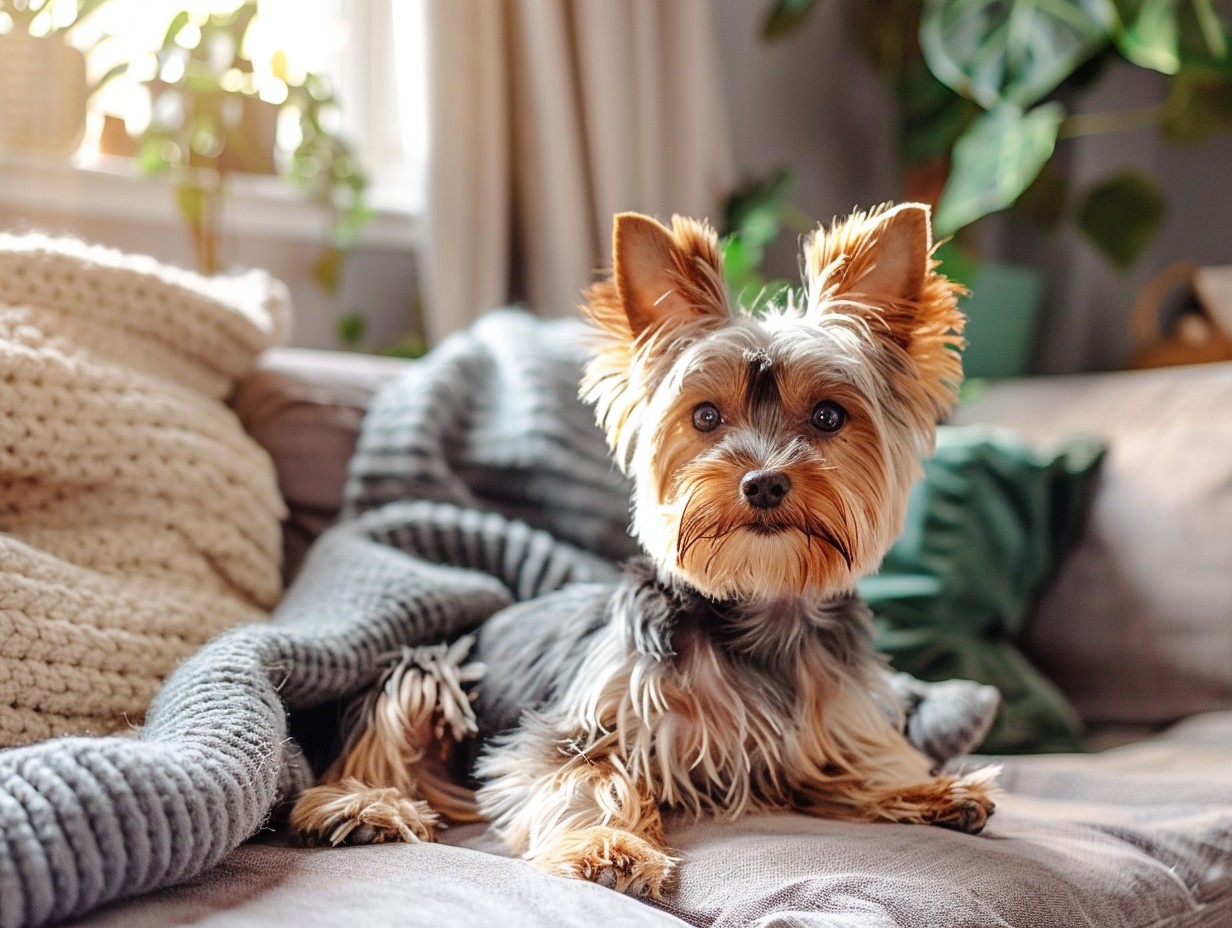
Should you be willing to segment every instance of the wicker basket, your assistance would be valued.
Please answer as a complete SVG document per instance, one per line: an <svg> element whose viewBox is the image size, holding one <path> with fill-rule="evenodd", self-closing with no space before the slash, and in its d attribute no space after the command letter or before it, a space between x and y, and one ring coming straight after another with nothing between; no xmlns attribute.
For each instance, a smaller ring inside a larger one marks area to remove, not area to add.
<svg viewBox="0 0 1232 928"><path fill-rule="evenodd" d="M1134 351L1130 364L1135 369L1232 360L1232 265L1204 267L1189 259L1184 259L1166 267L1146 283L1137 299L1130 318L1130 332ZM1182 287L1192 305L1166 332L1163 323L1163 308L1170 293Z"/></svg>
<svg viewBox="0 0 1232 928"><path fill-rule="evenodd" d="M65 43L60 32L46 37L35 37L16 31L0 37L0 148L44 155L67 156L76 151L84 135L87 91L85 58L81 52Z"/></svg>

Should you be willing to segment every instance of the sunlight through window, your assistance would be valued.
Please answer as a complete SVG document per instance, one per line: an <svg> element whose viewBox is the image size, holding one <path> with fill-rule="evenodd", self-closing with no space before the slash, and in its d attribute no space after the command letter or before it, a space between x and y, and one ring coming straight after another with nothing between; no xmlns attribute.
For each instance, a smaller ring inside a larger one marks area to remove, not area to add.
<svg viewBox="0 0 1232 928"><path fill-rule="evenodd" d="M339 107L323 107L320 116L325 130L339 133L353 145L370 180L373 204L415 210L426 147L426 102L423 89L423 0L258 0L257 13L244 33L240 48L223 48L217 61L212 49L204 56L221 91L253 97L277 106L287 101L289 88L303 87L311 74L315 87L328 88ZM178 84L186 77L187 57L165 53L169 37L186 50L199 46L208 17L235 13L243 0L105 0L77 23L78 0L27 0L39 14L27 26L33 35L64 29L69 43L86 53L89 83L100 85L89 95L86 135L76 158L78 165L128 171L152 123L176 120L174 94L159 94L159 87ZM303 137L296 113L282 110L276 125L277 150L284 164ZM193 138L208 153L208 127ZM0 21L0 33L14 29L11 17Z"/></svg>

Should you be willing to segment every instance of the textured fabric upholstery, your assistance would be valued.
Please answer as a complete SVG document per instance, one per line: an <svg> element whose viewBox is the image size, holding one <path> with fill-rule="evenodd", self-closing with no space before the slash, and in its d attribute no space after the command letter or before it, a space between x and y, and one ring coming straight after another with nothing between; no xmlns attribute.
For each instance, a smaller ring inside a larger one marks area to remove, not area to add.
<svg viewBox="0 0 1232 928"><path fill-rule="evenodd" d="M1043 594L1024 637L1023 650L1063 690L1083 719L1092 724L1127 723L1164 724L1197 712L1232 708L1232 362L1152 371L1038 379L997 385L983 398L959 409L955 422L993 421L1042 444L1052 443L1079 431L1094 435L1108 445L1100 483L1083 535L1051 586Z"/></svg>
<svg viewBox="0 0 1232 928"><path fill-rule="evenodd" d="M0 748L58 735L114 731L139 723L158 686L177 663L219 631L241 622L263 621L281 594L279 521L284 511L267 453L248 436L221 400L262 349L280 337L287 311L285 288L261 273L211 280L102 248L36 235L0 235L0 609Z"/></svg>

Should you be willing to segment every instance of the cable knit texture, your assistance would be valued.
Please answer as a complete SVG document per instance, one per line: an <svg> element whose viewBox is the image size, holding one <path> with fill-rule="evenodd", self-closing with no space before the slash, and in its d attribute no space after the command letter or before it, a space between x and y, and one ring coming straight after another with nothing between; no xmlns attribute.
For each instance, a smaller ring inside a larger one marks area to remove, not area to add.
<svg viewBox="0 0 1232 928"><path fill-rule="evenodd" d="M0 533L0 748L65 734L109 732L141 721L160 683L176 664L216 633L236 623L265 620L281 592L279 579L281 502L271 462L222 401L262 349L281 339L288 315L285 287L261 273L211 279L81 242L34 235L0 235Z"/></svg>

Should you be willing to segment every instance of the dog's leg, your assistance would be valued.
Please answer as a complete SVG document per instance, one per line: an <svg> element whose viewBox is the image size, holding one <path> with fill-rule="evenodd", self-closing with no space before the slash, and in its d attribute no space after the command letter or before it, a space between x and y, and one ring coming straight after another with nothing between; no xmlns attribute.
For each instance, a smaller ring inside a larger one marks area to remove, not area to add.
<svg viewBox="0 0 1232 928"><path fill-rule="evenodd" d="M892 822L934 825L971 834L980 834L995 810L995 780L1000 767L987 767L960 776L940 775L924 781L882 791L873 795L872 805L879 817Z"/></svg>
<svg viewBox="0 0 1232 928"><path fill-rule="evenodd" d="M434 841L438 815L425 800L411 798L415 789L372 786L358 777L344 777L332 782L323 782L302 792L291 811L290 824L298 838L308 846L428 841Z"/></svg>
<svg viewBox="0 0 1232 928"><path fill-rule="evenodd" d="M568 741L550 737L532 724L523 728L487 754L480 766L480 775L488 782L479 792L480 804L509 848L545 872L594 882L630 895L659 898L670 882L677 860L665 848L662 819L656 802L637 788L618 761L601 751L570 755L562 746Z"/></svg>
<svg viewBox="0 0 1232 928"><path fill-rule="evenodd" d="M876 703L862 695L849 694L841 701L826 707L825 724L814 727L799 748L806 760L794 771L802 782L797 792L801 810L824 817L852 820L935 825L974 834L981 832L995 808L995 780L1000 768L993 766L958 775L932 773L932 761L919 751L876 710Z"/></svg>
<svg viewBox="0 0 1232 928"><path fill-rule="evenodd" d="M476 678L481 670L477 665L461 665L472 641L464 639L453 645L408 649L363 707L342 754L314 786L300 794L289 817L292 829L307 845L326 845L432 841L441 814L455 821L474 821L478 816L471 792L453 784L448 769L449 751L456 742L475 733L475 721L463 684Z"/></svg>

